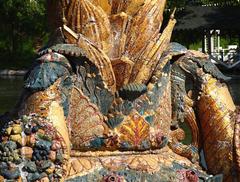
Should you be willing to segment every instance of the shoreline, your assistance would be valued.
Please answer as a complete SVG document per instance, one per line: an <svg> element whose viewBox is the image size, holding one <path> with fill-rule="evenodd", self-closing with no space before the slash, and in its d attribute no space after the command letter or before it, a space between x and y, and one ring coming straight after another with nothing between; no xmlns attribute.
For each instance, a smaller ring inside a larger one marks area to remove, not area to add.
<svg viewBox="0 0 240 182"><path fill-rule="evenodd" d="M15 70L3 69L5 70L0 70L0 76L24 76L26 74L27 70Z"/></svg>

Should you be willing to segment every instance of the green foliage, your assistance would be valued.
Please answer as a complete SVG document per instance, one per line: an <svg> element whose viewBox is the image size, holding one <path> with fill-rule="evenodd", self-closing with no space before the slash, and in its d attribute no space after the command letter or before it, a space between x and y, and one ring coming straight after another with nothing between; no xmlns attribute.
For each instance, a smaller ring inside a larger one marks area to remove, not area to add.
<svg viewBox="0 0 240 182"><path fill-rule="evenodd" d="M238 5L239 4L239 0L201 0L201 3L204 4L211 4L226 5Z"/></svg>
<svg viewBox="0 0 240 182"><path fill-rule="evenodd" d="M189 1L187 0L168 0L167 3L167 8L170 8L171 9L175 7L180 8L185 6Z"/></svg>
<svg viewBox="0 0 240 182"><path fill-rule="evenodd" d="M221 6L221 5L225 6L223 5L240 5L240 4L239 0L190 0L192 1L186 0L168 0L167 3L167 7L171 9L175 7L180 8L184 7L189 4L198 5L210 5L217 4Z"/></svg>
<svg viewBox="0 0 240 182"><path fill-rule="evenodd" d="M227 48L229 44L230 45L237 45L239 44L239 40L238 35L231 34L231 36L227 34L226 35L222 35L220 38L221 46L223 48Z"/></svg>
<svg viewBox="0 0 240 182"><path fill-rule="evenodd" d="M189 49L192 49L197 50L197 49L202 47L202 38L203 34L201 30L185 30L187 31L174 32L172 37L172 41L178 42L185 46Z"/></svg>
<svg viewBox="0 0 240 182"><path fill-rule="evenodd" d="M202 41L197 41L193 42L193 43L189 45L189 49L194 50L199 50L197 49L202 48Z"/></svg>
<svg viewBox="0 0 240 182"><path fill-rule="evenodd" d="M1 58L0 65L0 69L7 68L12 68L27 67L35 55L35 49L41 44L44 37L46 37L46 29L45 4L45 0L2 0L0 3L0 27L1 31L0 36L0 54Z"/></svg>

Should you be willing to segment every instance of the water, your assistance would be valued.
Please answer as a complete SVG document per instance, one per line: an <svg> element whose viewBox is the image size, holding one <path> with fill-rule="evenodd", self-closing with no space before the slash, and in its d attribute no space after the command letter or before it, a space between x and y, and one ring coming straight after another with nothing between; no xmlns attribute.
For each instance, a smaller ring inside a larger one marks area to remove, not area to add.
<svg viewBox="0 0 240 182"><path fill-rule="evenodd" d="M228 82L229 89L233 98L233 99L235 103L235 104L240 106L240 75L236 76L235 76L227 75L233 78Z"/></svg>
<svg viewBox="0 0 240 182"><path fill-rule="evenodd" d="M21 93L23 82L23 77L19 76L17 77L0 77L0 115L8 111L12 108L13 108L17 101Z"/></svg>

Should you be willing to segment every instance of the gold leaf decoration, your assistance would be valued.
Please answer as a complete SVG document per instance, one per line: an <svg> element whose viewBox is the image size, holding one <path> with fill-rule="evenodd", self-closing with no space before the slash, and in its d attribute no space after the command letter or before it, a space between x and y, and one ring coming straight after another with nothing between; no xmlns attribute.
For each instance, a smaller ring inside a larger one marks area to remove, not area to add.
<svg viewBox="0 0 240 182"><path fill-rule="evenodd" d="M205 159L208 166L209 171L212 173L219 173L221 170L224 175L224 181L228 181L227 178L231 178L231 174L232 166L234 160L233 155L233 147L234 125L232 114L236 110L226 84L219 83L217 79L207 74L201 76L206 81L202 85L203 90L197 103L197 108L199 112L198 116L202 130L204 130L202 137L204 151L205 155ZM222 95L224 97L218 97Z"/></svg>
<svg viewBox="0 0 240 182"><path fill-rule="evenodd" d="M104 122L104 118L97 107L94 104L90 103L89 99L82 93L82 91L77 88L73 88L72 92L71 103L69 111L70 111L67 119L69 127L69 131L71 138L72 146L73 144L73 149L79 149L83 148L88 145L90 141L99 137L103 137L106 127Z"/></svg>
<svg viewBox="0 0 240 182"><path fill-rule="evenodd" d="M159 34L157 37L158 37L156 41L153 40L156 38L153 38L149 37L150 41L145 48L141 54L138 58L132 58L133 61L134 59L135 64L133 68L132 73L130 77L132 82L143 83L147 83L155 69L158 64L160 57L161 59L162 54L167 47L169 45L173 29L176 23L176 19L171 18L168 23L167 27L164 30L160 37L159 38Z"/></svg>
<svg viewBox="0 0 240 182"><path fill-rule="evenodd" d="M52 102L54 101L61 102L61 96L60 92L58 88L61 80L59 78L55 83L44 91L41 91L33 93L32 95L28 97L23 105L21 110L19 113L19 115L28 115L32 113L39 113L37 114L44 117L48 117L49 115L49 110Z"/></svg>
<svg viewBox="0 0 240 182"><path fill-rule="evenodd" d="M163 12L165 5L165 0L146 0L144 5L143 5L139 11L135 17L134 15L131 25L131 27L127 35L127 45L126 50L127 50L126 54L130 56L130 60L133 57L137 57L139 56L139 52L150 42L148 41L153 39L153 35L157 36L160 30L163 19Z"/></svg>
<svg viewBox="0 0 240 182"><path fill-rule="evenodd" d="M113 94L116 90L116 79L113 70L111 62L108 56L99 48L93 43L81 34L77 34L64 24L63 31L65 36L67 37L68 43L72 44L76 44L78 47L82 49L82 55L87 57L89 61L93 63L98 69L99 70L103 80L106 85L112 92Z"/></svg>
<svg viewBox="0 0 240 182"><path fill-rule="evenodd" d="M172 15L167 26L161 35L159 32L163 21L163 13L166 2L166 0L112 0L95 1L91 0L74 0L70 2L67 13L67 26L64 27L64 34L67 38L67 42L76 44L80 47L85 50L87 57L98 67L105 82L110 89L114 92L116 88L116 80L118 80L117 87L118 89L127 84L132 82L139 83L147 83L151 77L158 64L163 52L167 47L170 41L172 31L176 22L174 18L174 12ZM123 73L121 70L127 70ZM123 74L125 78L121 78Z"/></svg>
<svg viewBox="0 0 240 182"><path fill-rule="evenodd" d="M121 58L125 50L127 29L129 21L129 16L125 13L123 12L116 15L112 15L110 18L111 27L112 37L112 46L113 46L109 56L110 56L111 59L117 59Z"/></svg>
<svg viewBox="0 0 240 182"><path fill-rule="evenodd" d="M103 50L103 52L108 53L110 49L111 44L110 43L111 36L110 29L110 23L107 14L100 7L96 6L88 0L75 0L71 2L67 15L67 24L74 32L79 33L80 33L90 40L99 48Z"/></svg>
<svg viewBox="0 0 240 182"><path fill-rule="evenodd" d="M131 73L133 65L133 62L131 61L126 57L123 57L119 60L114 60L112 63L115 76L115 77L119 78L116 81L116 87L118 91L122 86L127 84L130 78L129 77Z"/></svg>
<svg viewBox="0 0 240 182"><path fill-rule="evenodd" d="M97 6L101 7L105 12L106 13L109 15L110 13L111 15L112 4L110 0L91 0L92 3Z"/></svg>
<svg viewBox="0 0 240 182"><path fill-rule="evenodd" d="M132 16L137 13L137 12L141 7L144 4L145 0L109 0L111 1L112 9L111 13L113 14L117 14L122 12L126 12L128 14Z"/></svg>
<svg viewBox="0 0 240 182"><path fill-rule="evenodd" d="M97 47L87 39L83 36L80 35L78 42L78 46L83 49L85 54L86 54L87 58L97 66L99 70L103 80L107 85L108 88L114 93L116 90L116 80L115 76L110 59L109 58L102 50Z"/></svg>
<svg viewBox="0 0 240 182"><path fill-rule="evenodd" d="M142 117L136 112L134 112L128 116L127 117L123 123L116 129L120 136L120 143L125 143L130 147L136 148L140 149L144 141L149 140L149 134L150 128L149 124L145 121L143 117Z"/></svg>

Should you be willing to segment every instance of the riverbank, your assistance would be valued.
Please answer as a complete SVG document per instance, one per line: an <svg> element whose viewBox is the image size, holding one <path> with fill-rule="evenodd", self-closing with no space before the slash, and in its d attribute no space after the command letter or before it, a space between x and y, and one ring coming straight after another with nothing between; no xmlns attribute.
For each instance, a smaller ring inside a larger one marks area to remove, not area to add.
<svg viewBox="0 0 240 182"><path fill-rule="evenodd" d="M0 76L24 76L26 74L27 70L15 70L3 69L5 70L0 70Z"/></svg>

